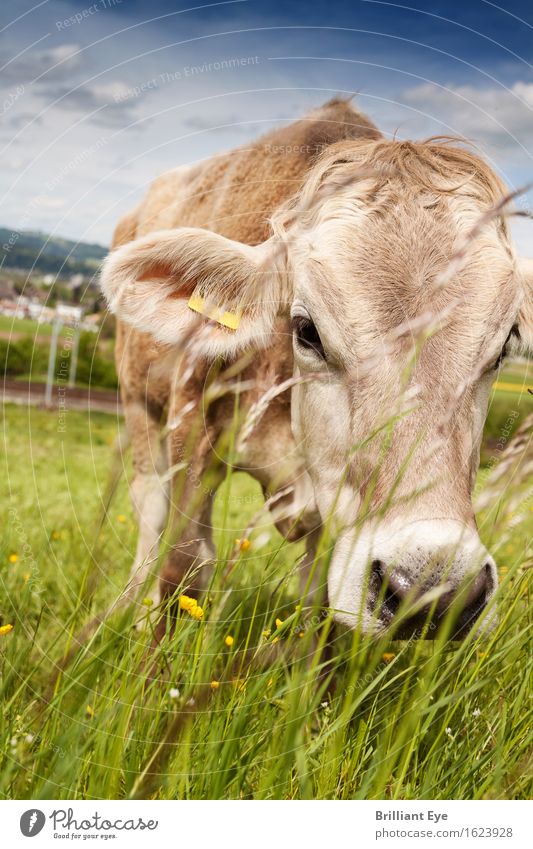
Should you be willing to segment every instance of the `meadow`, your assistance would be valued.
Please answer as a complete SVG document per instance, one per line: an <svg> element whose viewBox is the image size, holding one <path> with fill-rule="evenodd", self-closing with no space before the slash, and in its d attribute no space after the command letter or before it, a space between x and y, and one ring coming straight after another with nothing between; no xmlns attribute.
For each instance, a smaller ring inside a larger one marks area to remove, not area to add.
<svg viewBox="0 0 533 849"><path fill-rule="evenodd" d="M51 336L52 330L52 325L44 322L40 324L36 321L28 318L20 319L14 319L6 315L0 315L0 333L9 337L14 334L28 334L34 337L39 336Z"/></svg>
<svg viewBox="0 0 533 849"><path fill-rule="evenodd" d="M52 326L48 324L40 324L30 319L13 319L7 316L0 316L0 366L5 377L25 382L43 383L47 381ZM113 342L103 330L97 335L89 330L80 333L77 357L76 386L110 389L116 389L118 382L113 359ZM65 360L65 350L70 351L72 347L73 333L71 328L65 325L60 328L55 367L55 383L61 383L62 365Z"/></svg>
<svg viewBox="0 0 533 849"><path fill-rule="evenodd" d="M0 655L2 695L0 793L3 798L479 799L529 798L533 792L532 656L532 572L533 491L522 452L499 481L493 480L512 434L533 408L533 397L525 391L523 368L511 365L492 398L476 494L489 493L478 517L481 537L500 565L499 622L491 634L470 633L463 642L449 641L446 628L433 640L372 639L333 628L328 609L300 603L296 572L303 545L286 542L263 517L243 536L263 502L258 486L242 473L229 472L216 498L215 519L218 558L201 619L184 612L173 631L151 652L154 612L147 598L133 609L116 611L90 635L83 635L83 627L117 598L125 584L135 548L136 530L128 495L129 457L123 464L113 448L123 422L109 415L68 411L65 428L58 428L58 412L8 405L3 407L4 453L0 492L4 520L0 554ZM139 618L145 619L143 630L132 627Z"/></svg>

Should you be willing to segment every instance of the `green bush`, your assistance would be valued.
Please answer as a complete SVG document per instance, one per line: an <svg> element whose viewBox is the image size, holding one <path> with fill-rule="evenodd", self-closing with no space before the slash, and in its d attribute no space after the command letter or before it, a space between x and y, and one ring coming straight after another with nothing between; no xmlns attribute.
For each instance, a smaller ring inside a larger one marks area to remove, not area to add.
<svg viewBox="0 0 533 849"><path fill-rule="evenodd" d="M77 382L97 387L108 388L115 388L119 385L113 360L110 356L102 356L98 348L98 336L90 332L85 332L80 335L78 357Z"/></svg>
<svg viewBox="0 0 533 849"><path fill-rule="evenodd" d="M49 347L46 343L35 343L33 336L26 336L16 340L0 339L0 371L6 377L17 377L30 374L33 380L43 379L47 374ZM111 355L101 353L98 347L98 338L96 334L85 332L80 334L76 383L104 388L115 389L118 384L114 363ZM59 340L56 360L55 375L57 380L63 357L62 352L66 346Z"/></svg>
<svg viewBox="0 0 533 849"><path fill-rule="evenodd" d="M17 340L0 339L0 367L4 375L8 377L14 377L30 373L39 374L46 370L48 358L48 349L46 345L40 344L35 344L33 337L28 336Z"/></svg>

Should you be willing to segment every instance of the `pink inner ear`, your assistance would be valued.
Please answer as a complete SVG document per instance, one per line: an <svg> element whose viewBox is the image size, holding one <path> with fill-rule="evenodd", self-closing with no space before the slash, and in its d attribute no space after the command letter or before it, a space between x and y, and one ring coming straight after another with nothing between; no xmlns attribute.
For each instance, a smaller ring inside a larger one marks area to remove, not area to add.
<svg viewBox="0 0 533 849"><path fill-rule="evenodd" d="M169 264L162 262L154 262L149 267L145 268L137 278L137 283L150 282L173 283L173 289L167 293L166 297L176 299L182 299L190 296L194 290L194 281L183 281L178 277Z"/></svg>
<svg viewBox="0 0 533 849"><path fill-rule="evenodd" d="M172 277L172 271L169 265L163 262L154 262L145 267L145 268L137 278L138 282L145 282L153 280L167 280Z"/></svg>
<svg viewBox="0 0 533 849"><path fill-rule="evenodd" d="M167 280L171 276L171 272L169 266L161 262L162 263L153 263L142 272L137 278L138 282L147 282L153 280Z"/></svg>

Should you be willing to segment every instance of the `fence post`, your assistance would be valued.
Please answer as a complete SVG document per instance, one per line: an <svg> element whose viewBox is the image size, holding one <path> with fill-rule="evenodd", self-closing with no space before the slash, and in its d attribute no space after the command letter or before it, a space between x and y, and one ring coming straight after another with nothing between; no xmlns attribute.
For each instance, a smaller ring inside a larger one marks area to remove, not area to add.
<svg viewBox="0 0 533 849"><path fill-rule="evenodd" d="M56 317L53 322L48 364L47 380L45 394L45 406L52 406L52 395L57 349L58 338L62 322Z"/></svg>
<svg viewBox="0 0 533 849"><path fill-rule="evenodd" d="M68 386L70 387L74 387L76 378L78 355L80 332L80 326L78 321L75 326L74 338L72 344Z"/></svg>

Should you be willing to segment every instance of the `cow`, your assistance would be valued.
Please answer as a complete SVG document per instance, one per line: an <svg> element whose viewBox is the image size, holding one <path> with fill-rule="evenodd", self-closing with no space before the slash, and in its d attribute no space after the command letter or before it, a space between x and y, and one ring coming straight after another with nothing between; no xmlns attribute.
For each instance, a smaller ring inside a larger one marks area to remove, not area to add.
<svg viewBox="0 0 533 849"><path fill-rule="evenodd" d="M310 563L316 542L325 524L334 542L328 566L327 599L337 621L367 633L386 633L403 616L412 632L428 609L437 624L455 599L461 598L457 634L465 634L479 619L497 589L496 563L480 541L471 500L491 385L507 351L525 350L533 338L533 275L531 266L515 257L505 214L506 187L481 157L459 139L434 138L419 142L388 139L348 100L336 98L298 120L232 152L167 172L154 181L142 203L119 222L102 273L102 289L117 320L116 359L126 424L132 443L134 474L131 493L139 525L138 544L126 597L134 601L147 581L168 516L173 472L173 540L159 577L159 599L204 592L213 552L210 515L213 497L226 472L218 448L233 423L236 397L230 392L215 393L209 404L201 402L215 377L239 362L240 408L256 410L256 421L231 462L257 479L273 507L274 521L289 539L307 537ZM267 394L275 380L288 389Z"/></svg>

